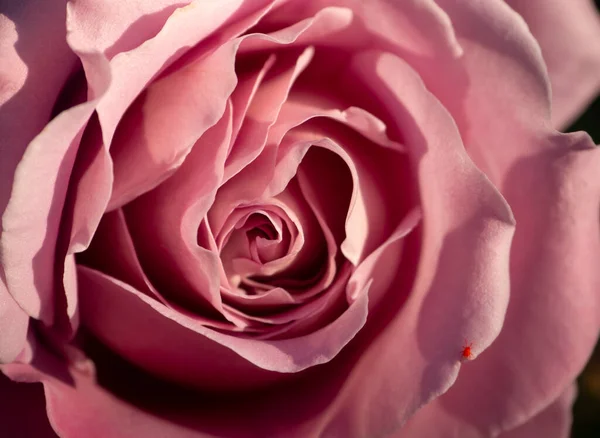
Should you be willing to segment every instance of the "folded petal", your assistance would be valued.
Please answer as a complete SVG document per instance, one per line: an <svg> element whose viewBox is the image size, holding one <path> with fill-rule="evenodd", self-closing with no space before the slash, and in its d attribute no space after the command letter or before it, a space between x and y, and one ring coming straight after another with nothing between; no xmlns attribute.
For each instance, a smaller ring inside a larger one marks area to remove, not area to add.
<svg viewBox="0 0 600 438"><path fill-rule="evenodd" d="M482 2L438 0L449 14L465 54L458 60L444 65L445 75L431 76L424 74L426 84L452 113L464 138L467 151L476 164L499 189L510 205L518 224L511 251L511 300L502 332L490 349L469 367L469 375L459 379L449 394L441 401L458 423L470 423L482 436L513 428L554 400L581 370L597 338L600 325L599 273L595 266L600 254L598 216L600 197L600 153L586 134L560 135L552 130L548 80L539 48L521 18L504 3L495 1Z"/></svg>
<svg viewBox="0 0 600 438"><path fill-rule="evenodd" d="M125 111L150 81L175 62L192 48L194 48L189 57L198 57L217 47L217 41L230 40L251 26L270 8L272 0L262 0L258 3L245 0L228 0L219 2L192 2L173 11L158 32L140 45L128 51L116 54L109 62L113 81L97 107L104 143L110 146L117 126ZM95 64L89 60L89 54L97 54L106 58L106 44L117 37L107 32L104 38L96 40L94 30L96 26L86 26L88 14L68 14L69 45L81 58L89 83L97 68ZM127 29L127 21L131 22L135 8L146 3L141 1L133 3L132 12L127 12L122 18L114 15L129 8L116 2L103 2L103 7L94 11L99 23L111 22L115 18L118 28ZM220 38L211 39L208 37L221 30ZM158 14L162 17L173 9L169 7ZM159 3L153 1L147 9L155 8ZM134 38L138 39L137 32L129 31ZM85 2L84 6L92 7L95 3ZM77 7L72 2L70 8ZM134 25L129 22L129 30Z"/></svg>
<svg viewBox="0 0 600 438"><path fill-rule="evenodd" d="M154 437L165 436L176 438L211 438L211 436L192 430L146 412L117 398L102 388L95 382L93 373L68 368L66 364L61 363L47 354L42 367L22 364L4 365L3 372L13 380L20 383L12 382L0 374L3 393L2 400L10 401L8 409L15 409L14 414L5 420L19 419L18 424L14 425L5 422L4 414L9 414L10 410L2 409L2 430L16 431L6 436L28 436L44 438L76 438L84 436L92 438L110 437L121 438L136 436ZM41 382L43 386L43 395L37 386L34 382ZM27 421L23 421L23 412L27 412ZM4 396L6 388L9 392L9 397ZM44 412L44 395L46 404L46 412Z"/></svg>
<svg viewBox="0 0 600 438"><path fill-rule="evenodd" d="M50 0L41 4L32 1L12 2L3 2L0 14L0 57L3 61L0 67L0 154L0 212L4 211L9 197L16 166L21 158L28 143L38 134L51 118L53 106L65 82L76 66L76 57L70 50L65 41L65 8L63 0Z"/></svg>
<svg viewBox="0 0 600 438"><path fill-rule="evenodd" d="M82 298L82 320L97 336L124 356L146 368L170 378L203 387L242 386L255 385L278 378L278 373L293 373L330 360L349 342L362 326L366 318L368 284L357 294L359 298L338 318L326 326L310 334L290 339L263 341L244 338L214 330L206 326L203 322L161 304L120 281L88 268L79 267L80 287ZM278 372L269 373L264 370Z"/></svg>
<svg viewBox="0 0 600 438"><path fill-rule="evenodd" d="M51 325L54 317L55 257L59 228L73 166L84 127L92 113L95 102L91 101L61 113L32 141L17 168L10 200L2 217L2 227L3 231L0 246L8 290L14 298L29 315Z"/></svg>
<svg viewBox="0 0 600 438"><path fill-rule="evenodd" d="M110 151L115 164L115 182L109 209L121 206L138 196L160 184L178 168L201 135L218 121L224 113L227 102L237 82L234 67L235 54L240 43L235 40L223 45L206 57L198 60L152 83L141 97L137 99L120 122Z"/></svg>
<svg viewBox="0 0 600 438"><path fill-rule="evenodd" d="M15 359L25 345L29 323L29 317L18 305L6 289L4 284L0 279L0 333L3 333L0 337L0 364L4 363L8 363Z"/></svg>
<svg viewBox="0 0 600 438"><path fill-rule="evenodd" d="M101 52L109 59L122 52L126 52L134 49L157 34L175 9L188 5L193 0L138 0L123 2L112 0L70 0L67 9L69 16L69 31L77 36L77 47L86 52ZM105 25L110 22L110 26Z"/></svg>
<svg viewBox="0 0 600 438"><path fill-rule="evenodd" d="M523 17L541 47L544 60L547 66L552 88L552 115L553 125L559 129L564 129L574 120L600 91L600 13L592 0L572 0L567 2L560 0L550 0L539 4L526 0L504 0Z"/></svg>
<svg viewBox="0 0 600 438"><path fill-rule="evenodd" d="M572 384L562 393L558 399L554 401L547 407L523 424L510 431L500 434L498 438L527 438L536 437L559 438L567 438L571 436L572 411L573 403L577 394L576 384Z"/></svg>
<svg viewBox="0 0 600 438"><path fill-rule="evenodd" d="M380 302L381 314L374 314L361 333L366 337L372 329L378 335L362 352L341 389L323 430L333 436L375 436L394 431L421 406L448 389L453 383L460 367L461 347L465 337L477 344L478 353L486 349L500 332L508 302L508 252L513 230L513 218L504 200L466 156L458 133L449 114L427 90L407 64L392 54L366 53L356 57L352 66L396 122L395 128L402 132L406 148L418 178L423 216L423 227L417 267L411 264L416 262L415 247L410 245L404 254L398 276L389 285L396 285ZM417 273L411 288L410 272L416 268Z"/></svg>

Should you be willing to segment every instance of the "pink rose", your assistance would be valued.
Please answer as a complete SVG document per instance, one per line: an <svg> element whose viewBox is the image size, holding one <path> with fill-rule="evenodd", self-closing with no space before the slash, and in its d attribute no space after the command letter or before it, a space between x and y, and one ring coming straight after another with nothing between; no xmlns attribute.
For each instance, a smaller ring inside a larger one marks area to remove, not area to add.
<svg viewBox="0 0 600 438"><path fill-rule="evenodd" d="M598 90L600 30L591 2L545 2L543 10L525 1L477 0L286 0L70 0L3 2L0 18L0 208L2 212L0 305L1 423L2 436L63 437L411 437L566 436L574 381L589 356L600 330L599 154L589 136L554 131L572 119ZM550 81L555 92L552 119Z"/></svg>

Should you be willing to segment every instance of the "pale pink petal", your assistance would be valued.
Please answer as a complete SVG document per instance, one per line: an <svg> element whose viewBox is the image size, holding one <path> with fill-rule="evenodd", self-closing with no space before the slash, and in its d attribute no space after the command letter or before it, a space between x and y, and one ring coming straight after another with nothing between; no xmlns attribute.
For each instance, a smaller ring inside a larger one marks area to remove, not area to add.
<svg viewBox="0 0 600 438"><path fill-rule="evenodd" d="M529 438L533 437L556 438L567 438L571 436L572 410L577 393L576 384L571 384L560 396L560 397L534 416L525 423L510 431L500 434L497 438Z"/></svg>
<svg viewBox="0 0 600 438"><path fill-rule="evenodd" d="M10 242L15 236L11 235L14 229L7 231L4 224L11 226L11 215L21 216L10 199L19 193L14 180L17 167L29 143L51 119L54 105L66 80L76 67L76 58L65 42L65 10L63 1L49 1L39 5L34 2L25 1L3 4L0 19L0 57L3 61L0 67L0 176L0 212L3 216L0 234L3 247L0 251L4 261L14 252ZM42 304L31 280L24 279L26 290L14 290L22 285L14 285L13 278L22 276L21 270L28 270L26 264L31 262L27 258L34 255L18 248L14 248L23 258L10 265L3 262L0 284L2 308L1 324L9 335L3 336L0 362L7 361L17 353L27 326L27 317L20 307L30 314L40 315L42 305L47 307L46 319L51 319L51 303ZM12 211L5 212L10 201L13 205ZM47 254L52 258L51 251L52 244L50 241ZM46 256L42 255L37 263L43 265L48 261L40 261ZM4 247L5 238L9 240L8 249ZM19 246L28 244L12 240ZM19 302L17 306L10 294ZM47 294L42 284L42 294Z"/></svg>
<svg viewBox="0 0 600 438"><path fill-rule="evenodd" d="M438 0L451 17L465 54L457 64L444 64L445 75L427 76L426 83L450 109L461 131L469 154L508 200L518 224L511 251L511 299L502 331L492 347L469 367L469 375L459 379L443 402L451 417L459 424L470 424L483 434L512 428L526 420L559 395L581 370L596 341L600 325L600 276L596 262L600 257L600 240L598 223L600 150L595 149L591 139L585 134L561 135L551 130L549 86L539 48L521 18L502 1L481 2ZM468 82L455 81L457 75L468 78Z"/></svg>
<svg viewBox="0 0 600 438"><path fill-rule="evenodd" d="M278 373L293 373L331 360L362 326L366 318L367 294L363 291L359 292L359 297L344 314L327 326L307 335L291 339L267 341L247 339L215 331L179 312L172 310L121 282L91 269L80 267L79 271L83 321L101 339L124 356L147 369L172 379L203 387L218 388L224 385L236 388L259 385L282 376Z"/></svg>
<svg viewBox="0 0 600 438"><path fill-rule="evenodd" d="M63 0L49 0L40 5L33 1L3 2L0 18L0 91L0 158L0 212L4 211L9 199L15 169L29 142L39 133L52 117L52 109L66 80L76 67L76 57L69 49L65 41L65 8Z"/></svg>
<svg viewBox="0 0 600 438"><path fill-rule="evenodd" d="M46 357L43 365L40 369L30 365L16 364L5 366L2 371L13 380L24 383L7 383L15 395L15 404L11 404L12 408L21 408L12 418L19 418L19 426L14 428L16 432L6 436L30 436L38 438L54 438L58 435L62 438L78 438L83 436L91 438L102 438L106 437L125 438L140 436L151 438L162 436L177 438L212 438L211 435L192 430L146 412L119 399L102 388L94 381L93 374L76 370L69 371L65 365L57 363L55 358ZM43 395L36 384L27 382L43 382ZM47 418L43 410L45 394ZM27 421L23 422L23 412L27 413ZM3 391L6 378L0 377L3 382ZM20 385L18 389L14 391L14 385ZM33 434L25 435L29 429ZM56 432L53 433L48 421Z"/></svg>
<svg viewBox="0 0 600 438"><path fill-rule="evenodd" d="M211 208L208 216L211 227L216 233L221 227L223 222L238 204L252 201L260 197L271 174L265 171L264 167L271 167L271 155L275 152L271 149L270 154L264 151L268 133L276 119L293 83L310 61L314 51L311 47L296 56L283 57L281 62L277 62L271 70L277 69L279 74L263 80L247 111L246 116L238 135L238 141L232 145L231 151L227 158L223 180L224 184L219 189L219 194Z"/></svg>
<svg viewBox="0 0 600 438"><path fill-rule="evenodd" d="M394 438L400 438L406 436L425 436L433 438L445 438L449 430L456 431L457 436L464 438L482 438L490 436L490 432L478 429L477 425L469 422L457 422L448 406L443 400L456 390L452 387L448 392L425 406L414 415L403 428L398 431ZM523 418L521 424L506 432L493 431L491 435L500 438L535 438L539 437L558 438L568 438L571 421L571 411L576 392L575 386L571 383L567 390L562 393L558 399L549 401L549 405L540 407L541 411L534 413L532 418ZM460 372L468 375L468 368ZM497 390L502 393L502 389Z"/></svg>
<svg viewBox="0 0 600 438"><path fill-rule="evenodd" d="M479 172L465 154L459 135L448 113L424 87L414 72L402 61L394 56L370 53L358 56L352 66L368 84L384 109L394 117L418 174L424 228L413 238L422 240L420 249L408 240L404 247L398 276L389 282L394 285L380 301L378 313L374 313L365 327L361 353L322 425L323 435L356 437L384 435L398 428L419 407L445 391L453 384L460 367L460 349L465 337L475 342L479 353L487 348L500 332L508 302L508 254L513 228L512 217L506 204L483 174ZM418 269L413 284L410 273ZM367 342L368 336L376 333L378 337Z"/></svg>
<svg viewBox="0 0 600 438"><path fill-rule="evenodd" d="M221 275L221 263L216 253L197 244L198 230L203 217L213 201L218 185L222 178L228 145L231 140L232 118L231 105L227 105L223 118L199 139L183 164L173 176L158 187L126 205L124 209L130 231L142 265L153 284L165 297L177 297L194 308L202 307L206 310L221 309L221 301L219 291Z"/></svg>
<svg viewBox="0 0 600 438"><path fill-rule="evenodd" d="M56 245L61 217L73 165L85 125L93 110L95 102L91 101L68 110L56 117L30 144L15 173L14 184L10 199L2 218L3 235L0 245L8 290L24 310L31 316L51 325L54 317L54 285Z"/></svg>
<svg viewBox="0 0 600 438"><path fill-rule="evenodd" d="M77 33L77 44L79 49L85 52L102 52L109 59L119 53L133 50L149 39L153 38L158 33L174 10L189 4L193 0L136 0L124 2L115 0L70 0L67 7L71 32Z"/></svg>
<svg viewBox="0 0 600 438"><path fill-rule="evenodd" d="M228 99L236 84L236 75L234 69L234 61L239 41L234 40L221 46L214 52L152 83L142 96L137 99L121 121L116 131L111 150L114 163L115 181L109 209L120 206L155 187L172 174L181 164L200 136L222 117Z"/></svg>
<svg viewBox="0 0 600 438"><path fill-rule="evenodd" d="M365 40L361 41L360 34L353 25L354 12L350 9L341 7L332 7L316 8L308 2L295 2L291 1L279 8L275 9L261 20L253 30L262 38L247 40L241 49L241 53L251 53L264 51L269 49L274 41L292 47L305 47L317 44L322 47L332 45L339 47L349 46L355 48L362 46ZM282 23L293 23L283 28ZM264 29L268 29L264 34L259 33Z"/></svg>
<svg viewBox="0 0 600 438"><path fill-rule="evenodd" d="M504 0L522 16L540 45L550 78L552 89L552 118L554 126L558 129L564 129L577 117L600 91L600 13L592 0L547 0L540 4L527 0Z"/></svg>
<svg viewBox="0 0 600 438"><path fill-rule="evenodd" d="M342 252L355 265L359 263L384 240L388 237L405 212L412 188L408 182L408 161L401 146L388 140L384 133L381 122L364 111L349 109L343 112L336 110L322 110L317 107L293 103L285 105L285 116L276 129L284 133L297 125L301 126L286 135L286 142L280 146L273 180L266 191L275 191L284 184L312 145L320 145L333 151L345 160L352 175L354 189L345 225L346 239L341 245ZM314 124L301 125L308 120L317 117L329 117L342 122L366 134L367 138L357 136L355 131L348 129L341 129L337 124ZM322 171L310 171L310 165L305 171L313 175L307 181L315 180L317 184L327 173L324 167L315 163ZM369 141L368 137L383 142L384 148Z"/></svg>
<svg viewBox="0 0 600 438"><path fill-rule="evenodd" d="M97 109L102 129L104 143L110 145L117 126L125 111L150 81L175 62L192 48L194 53L189 56L199 56L215 48L218 41L231 39L251 26L270 8L272 0L257 1L239 0L225 0L217 2L213 1L209 2L196 1L174 10L157 34L132 50L116 54L110 61L110 68L113 79L106 93L102 98ZM97 67L89 59L89 54L97 54L104 58L105 42L114 39L114 35L100 41L100 46L95 46L95 41L88 36L88 28L85 22L81 22L82 17L75 14L69 14L67 26L70 30L68 38L69 45L81 58L88 80L92 85L91 92L94 96L94 84L90 79ZM113 14L127 7L115 6L101 11L102 13ZM112 15L97 15L97 19L104 23L110 23L113 19ZM130 13L122 19L116 19L120 27L124 27L122 22L132 18ZM219 38L208 38L220 31ZM142 1L135 4L141 5Z"/></svg>
<svg viewBox="0 0 600 438"><path fill-rule="evenodd" d="M83 133L70 177L59 230L56 254L56 263L60 267L60 261L63 257L65 261L59 272L63 272L63 281L64 293L57 284L55 294L60 306L66 306L69 330L72 334L76 330L78 322L77 303L77 292L74 254L83 251L89 246L107 205L111 190L113 178L112 171L112 163L107 150L102 141L99 123L97 117L92 116L89 121ZM66 315L58 314L59 319Z"/></svg>
<svg viewBox="0 0 600 438"><path fill-rule="evenodd" d="M300 20L315 16L317 22L312 32L300 38L299 43L310 44L317 42L322 46L349 47L353 50L360 50L373 47L374 42L372 38L364 38L361 34L365 32L371 34L384 41L383 46L391 43L403 51L419 56L446 56L449 51L453 57L458 55L462 52L453 34L450 20L443 10L432 0L405 0L401 5L385 0L378 0L367 2L359 0L312 0L301 2L289 1L262 20L260 24L266 27L284 23L297 23L293 27L303 26Z"/></svg>
<svg viewBox="0 0 600 438"><path fill-rule="evenodd" d="M0 432L2 436L11 437L59 438L50 425L46 413L44 395L42 385L38 383L19 383L11 380L0 371L0 412Z"/></svg>
<svg viewBox="0 0 600 438"><path fill-rule="evenodd" d="M276 120L282 105L285 101L291 87L296 79L311 61L314 49L309 47L297 56L281 56L282 62L276 62L269 75L262 81L261 85L255 94L245 115L244 121L241 127L237 142L233 145L226 162L224 181L228 181L233 176L240 172L247 165L257 157L265 146L267 135L270 128Z"/></svg>
<svg viewBox="0 0 600 438"><path fill-rule="evenodd" d="M15 359L24 347L29 324L29 316L21 309L8 292L3 282L0 279L0 334L0 363L8 363Z"/></svg>
<svg viewBox="0 0 600 438"><path fill-rule="evenodd" d="M243 62L236 66L236 71L238 78L238 83L231 97L232 105L234 109L233 126L233 137L234 141L238 135L251 103L267 73L268 73L275 63L276 57L272 53L264 62L257 65L250 62Z"/></svg>

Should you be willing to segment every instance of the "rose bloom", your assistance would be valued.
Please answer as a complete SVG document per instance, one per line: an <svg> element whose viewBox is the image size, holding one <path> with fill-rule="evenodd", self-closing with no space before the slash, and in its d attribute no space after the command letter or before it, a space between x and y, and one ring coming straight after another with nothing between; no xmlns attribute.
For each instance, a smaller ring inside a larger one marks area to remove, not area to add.
<svg viewBox="0 0 600 438"><path fill-rule="evenodd" d="M563 437L568 434L575 379L589 357L600 328L600 154L587 134L557 132L583 109L600 87L600 24L591 1L469 0L76 0L2 1L0 25L0 263L0 434L4 437L291 437L377 438L382 437Z"/></svg>

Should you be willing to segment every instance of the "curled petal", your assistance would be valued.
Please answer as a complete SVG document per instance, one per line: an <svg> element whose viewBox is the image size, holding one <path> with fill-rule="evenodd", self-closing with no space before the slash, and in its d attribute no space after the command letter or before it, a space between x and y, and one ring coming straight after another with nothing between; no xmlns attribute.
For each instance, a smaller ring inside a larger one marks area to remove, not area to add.
<svg viewBox="0 0 600 438"><path fill-rule="evenodd" d="M540 45L550 78L552 89L552 115L553 125L559 129L565 129L600 91L600 13L592 0L573 0L566 2L559 0L549 0L538 6L527 0L504 0L524 18L534 36Z"/></svg>

